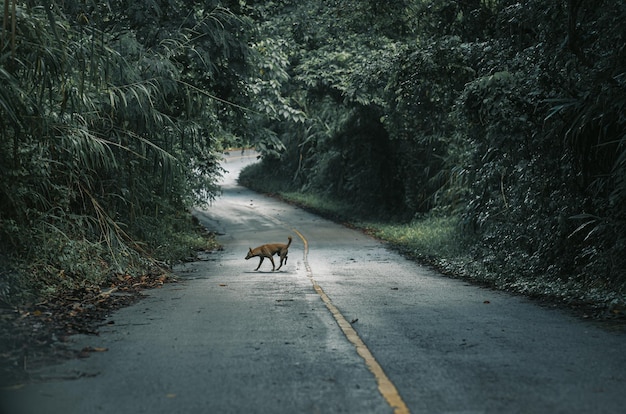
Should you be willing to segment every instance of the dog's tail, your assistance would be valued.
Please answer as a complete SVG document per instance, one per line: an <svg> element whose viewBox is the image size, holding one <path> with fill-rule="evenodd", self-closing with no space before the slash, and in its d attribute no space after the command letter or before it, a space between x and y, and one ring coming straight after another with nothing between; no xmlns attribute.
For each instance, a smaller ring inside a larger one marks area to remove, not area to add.
<svg viewBox="0 0 626 414"><path fill-rule="evenodd" d="M292 237L290 236L288 236L288 241L287 248L289 247L292 241Z"/></svg>

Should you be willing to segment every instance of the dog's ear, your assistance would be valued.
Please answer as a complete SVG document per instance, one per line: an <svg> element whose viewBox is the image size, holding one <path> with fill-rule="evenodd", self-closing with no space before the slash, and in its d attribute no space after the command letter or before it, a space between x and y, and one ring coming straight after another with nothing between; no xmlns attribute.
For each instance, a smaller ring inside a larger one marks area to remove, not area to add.
<svg viewBox="0 0 626 414"><path fill-rule="evenodd" d="M252 248L250 246L249 251L250 252L252 252Z"/></svg>

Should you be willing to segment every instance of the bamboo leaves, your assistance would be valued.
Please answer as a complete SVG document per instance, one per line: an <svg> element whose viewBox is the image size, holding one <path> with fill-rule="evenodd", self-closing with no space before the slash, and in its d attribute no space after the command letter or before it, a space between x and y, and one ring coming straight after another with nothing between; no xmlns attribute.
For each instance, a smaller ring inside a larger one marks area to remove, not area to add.
<svg viewBox="0 0 626 414"><path fill-rule="evenodd" d="M69 1L32 7L28 4L11 2L17 10L4 16L0 50L0 248L18 252L17 256L35 263L54 261L53 249L68 249L67 259L81 260L82 254L71 250L98 246L99 261L123 265L131 255L146 255L137 242L155 240L155 235L148 229L160 227L159 218L184 210L192 203L212 197L216 190L214 181L219 173L217 152L221 147L220 136L231 137L229 120L218 112L222 103L234 103L242 85L237 86L245 71L246 42L238 27L244 21L225 9L202 10L200 3L194 3L191 11L177 1L159 5L152 1L136 2L129 8L116 1L100 4ZM36 245L46 245L46 259L36 257ZM66 265L69 261L55 261L53 268ZM230 68L230 58L244 65ZM75 239L85 240L87 244L75 243ZM77 280L88 275L74 274ZM158 13L144 13L150 9Z"/></svg>

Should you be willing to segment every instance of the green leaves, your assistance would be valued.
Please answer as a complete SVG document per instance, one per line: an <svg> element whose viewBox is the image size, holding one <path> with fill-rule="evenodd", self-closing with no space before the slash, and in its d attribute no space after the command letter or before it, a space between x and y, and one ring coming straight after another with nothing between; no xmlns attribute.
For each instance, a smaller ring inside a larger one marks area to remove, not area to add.
<svg viewBox="0 0 626 414"><path fill-rule="evenodd" d="M274 145L262 145L272 156L265 166L283 177L291 177L290 189L322 194L379 210L383 216L395 215L407 217L438 211L459 217L460 227L473 236L475 259L522 281L540 278L598 280L624 290L626 231L626 128L624 84L626 80L622 47L626 34L622 21L626 11L624 3L605 1L598 5L546 1L510 2L462 2L439 0L435 1L394 1L381 5L370 2L272 2L261 7L265 23L258 44L275 58L263 67L260 78L267 84L254 87L263 105L257 109L273 118L265 124L284 145L284 153L276 154ZM305 113L303 121L281 116L278 102L287 103Z"/></svg>
<svg viewBox="0 0 626 414"><path fill-rule="evenodd" d="M220 151L236 139L245 124L239 114L250 109L244 99L247 70L249 20L215 4L175 1L157 4L152 1L128 2L121 0L103 4L69 1L44 8L18 4L14 53L0 53L0 250L0 258L11 256L17 261L34 263L32 272L41 280L28 282L35 289L46 290L40 285L54 284L55 277L46 278L46 273L71 272L73 282L100 279L109 269L100 267L99 262L122 268L141 256L146 257L158 238L149 237L147 228L158 229L160 220L200 202L208 202L216 193ZM146 217L155 218L147 227ZM64 251L56 258L54 251Z"/></svg>

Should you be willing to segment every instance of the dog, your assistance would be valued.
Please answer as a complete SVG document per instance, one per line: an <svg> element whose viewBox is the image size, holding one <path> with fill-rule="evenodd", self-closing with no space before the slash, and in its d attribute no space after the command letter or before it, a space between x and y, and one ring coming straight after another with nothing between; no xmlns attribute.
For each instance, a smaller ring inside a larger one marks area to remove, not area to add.
<svg viewBox="0 0 626 414"><path fill-rule="evenodd" d="M255 248L254 249L250 248L248 253L245 259L247 260L253 257L260 257L260 262L255 271L258 271L265 258L269 258L273 266L272 271L276 270L277 272L282 267L283 263L286 264L287 262L288 249L292 241L292 237L289 235L287 244L278 243L270 244L265 244ZM275 263L272 255L280 256L280 260L278 269L275 269Z"/></svg>

